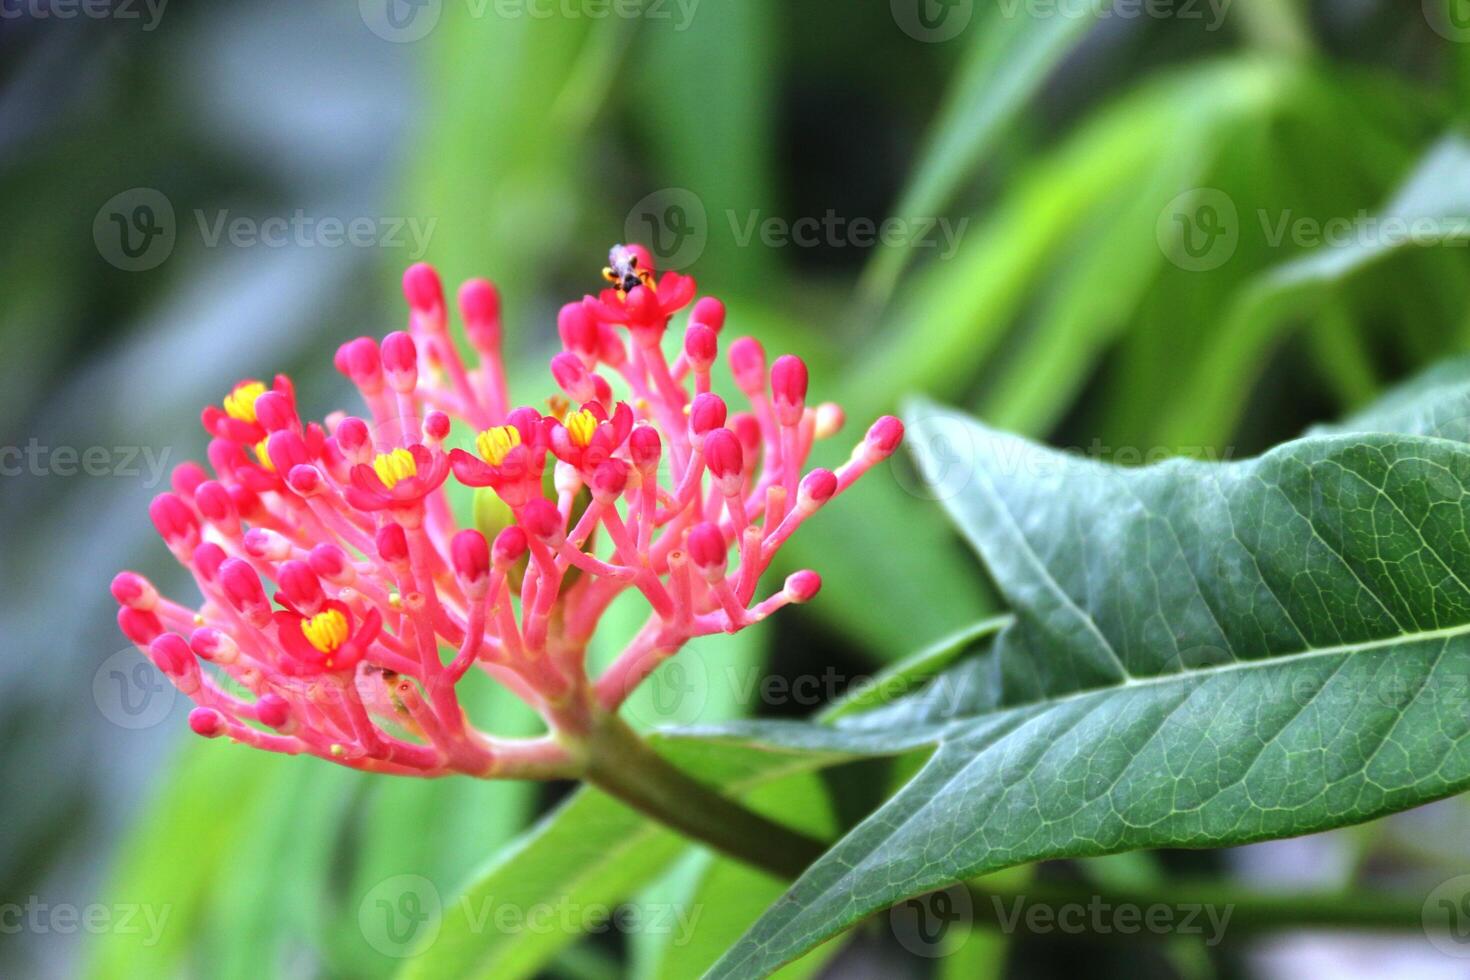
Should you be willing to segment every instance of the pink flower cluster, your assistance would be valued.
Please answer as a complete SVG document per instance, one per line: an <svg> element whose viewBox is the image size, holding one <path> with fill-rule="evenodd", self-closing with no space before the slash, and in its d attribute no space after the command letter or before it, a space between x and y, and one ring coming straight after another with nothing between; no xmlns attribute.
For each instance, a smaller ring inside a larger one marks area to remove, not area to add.
<svg viewBox="0 0 1470 980"><path fill-rule="evenodd" d="M607 290L561 308L557 323L564 350L550 360L561 393L539 408L510 406L503 367L498 293L487 280L467 281L457 296L461 321L479 364L468 368L451 334L440 278L423 263L406 271L409 330L350 341L339 349L335 365L357 386L368 409L364 418L335 413L320 424L301 420L290 380L242 381L201 418L211 436L208 467L184 463L149 508L153 522L176 558L192 573L204 600L197 610L163 597L138 573L122 572L112 583L121 629L196 706L189 718L192 730L283 753L306 753L364 770L402 774L546 777L575 773L575 739L693 637L742 629L817 593L821 581L813 570L793 573L775 593L756 599L761 579L781 545L815 512L894 450L904 434L897 418L880 418L841 468L802 470L814 442L840 430L844 414L835 404L807 405L807 366L790 354L769 364L759 342L746 336L728 344L728 365L749 409L733 413L710 387L726 311L718 299L696 297L694 279L671 272L656 277L645 249L619 246L612 252ZM456 686L471 668L485 671L543 714L550 734L537 739L501 739L475 729L460 704ZM589 679L584 651L609 603L631 588L652 610L646 624L606 671ZM449 478L476 490L475 529L458 529L445 488ZM671 365L662 347L670 319L693 302L681 351Z"/></svg>

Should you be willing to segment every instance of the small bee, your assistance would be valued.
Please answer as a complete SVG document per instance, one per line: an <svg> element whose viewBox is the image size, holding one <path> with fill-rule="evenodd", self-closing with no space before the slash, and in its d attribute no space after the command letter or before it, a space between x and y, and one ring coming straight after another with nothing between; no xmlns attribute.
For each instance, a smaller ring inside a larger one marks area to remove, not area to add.
<svg viewBox="0 0 1470 980"><path fill-rule="evenodd" d="M626 245L619 244L612 247L609 253L609 265L602 270L602 277L616 288L619 299L623 299L634 288L641 285L653 289L653 272L647 269L640 269L638 254Z"/></svg>

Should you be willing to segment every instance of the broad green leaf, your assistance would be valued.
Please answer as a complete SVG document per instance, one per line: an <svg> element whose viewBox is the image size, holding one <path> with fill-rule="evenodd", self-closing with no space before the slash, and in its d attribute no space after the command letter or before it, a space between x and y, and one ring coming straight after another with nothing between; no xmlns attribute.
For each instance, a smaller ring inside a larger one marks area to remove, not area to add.
<svg viewBox="0 0 1470 980"><path fill-rule="evenodd" d="M1448 440L1382 432L1310 436L1249 461L1217 464L1180 460L1127 470L1051 451L927 404L913 409L917 428L939 429L968 456L945 501L951 515L982 556L1016 617L987 653L950 669L949 695L916 712L898 704L861 717L868 732L888 714L896 743L943 725L934 754L914 780L821 858L715 968L713 976L761 976L877 909L917 894L1023 862L1167 846L1218 846L1313 832L1363 821L1461 791L1470 780L1470 449Z"/></svg>

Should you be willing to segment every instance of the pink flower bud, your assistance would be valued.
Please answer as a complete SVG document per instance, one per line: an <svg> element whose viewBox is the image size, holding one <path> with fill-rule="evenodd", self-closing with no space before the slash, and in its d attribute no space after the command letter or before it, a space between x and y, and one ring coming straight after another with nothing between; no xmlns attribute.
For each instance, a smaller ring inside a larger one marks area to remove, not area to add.
<svg viewBox="0 0 1470 980"><path fill-rule="evenodd" d="M346 552L339 546L329 543L322 543L315 546L309 553L308 562L314 572L321 578L335 585L348 585L355 579L356 572Z"/></svg>
<svg viewBox="0 0 1470 980"><path fill-rule="evenodd" d="M171 473L171 485L175 492L185 499L191 498L199 484L208 479L208 474L200 465L191 461L178 464Z"/></svg>
<svg viewBox="0 0 1470 980"><path fill-rule="evenodd" d="M502 569L519 561L525 555L528 545L526 534L521 527L513 525L505 528L497 535L493 547L493 559L495 566Z"/></svg>
<svg viewBox="0 0 1470 980"><path fill-rule="evenodd" d="M184 638L176 633L161 633L150 642L149 647L150 657L158 668L170 677L179 678L187 673L190 665L194 663L193 654Z"/></svg>
<svg viewBox="0 0 1470 980"><path fill-rule="evenodd" d="M278 582L282 596L292 605L306 615L314 615L326 600L319 578L307 562L299 560L288 560L281 564L277 574Z"/></svg>
<svg viewBox="0 0 1470 980"><path fill-rule="evenodd" d="M783 591L786 597L793 603L805 603L814 598L821 588L822 582L820 576L813 570L801 570L790 575L786 580Z"/></svg>
<svg viewBox="0 0 1470 980"><path fill-rule="evenodd" d="M580 356L589 367L596 362L600 346L599 324L587 309L579 302L565 304L558 313L558 331L565 349Z"/></svg>
<svg viewBox="0 0 1470 980"><path fill-rule="evenodd" d="M551 368L555 381L573 402L582 403L596 399L596 388L585 365L576 355L569 352L564 352L552 357Z"/></svg>
<svg viewBox="0 0 1470 980"><path fill-rule="evenodd" d="M294 492L303 497L314 496L324 492L327 488L326 483L320 471L314 465L302 464L291 468L287 476L287 483Z"/></svg>
<svg viewBox="0 0 1470 980"><path fill-rule="evenodd" d="M199 530L198 522L192 510L178 495L166 492L156 496L150 504L149 513L156 529L170 547L181 547L191 550L198 540Z"/></svg>
<svg viewBox="0 0 1470 980"><path fill-rule="evenodd" d="M403 290L410 308L417 313L431 314L441 310L444 305L444 297L442 285L439 275L431 264L420 262L409 267L405 272L403 278Z"/></svg>
<svg viewBox="0 0 1470 980"><path fill-rule="evenodd" d="M805 476L799 485L797 506L804 509L813 510L822 505L835 494L837 487L837 478L832 471L818 467Z"/></svg>
<svg viewBox="0 0 1470 980"><path fill-rule="evenodd" d="M360 337L344 344L338 349L335 359L335 365L340 372L349 378L368 396L379 394L383 387L383 377L381 357L377 344L371 337Z"/></svg>
<svg viewBox="0 0 1470 980"><path fill-rule="evenodd" d="M716 524L703 522L692 527L687 536L687 547L692 563L708 578L717 578L723 575L727 565L728 555L728 544Z"/></svg>
<svg viewBox="0 0 1470 980"><path fill-rule="evenodd" d="M229 665L237 661L239 654L239 648L233 639L227 634L211 627L200 627L191 634L189 645L194 654L204 660L225 665Z"/></svg>
<svg viewBox="0 0 1470 980"><path fill-rule="evenodd" d="M121 630L131 642L141 646L146 646L162 632L162 625L155 613L124 606L118 610L117 621Z"/></svg>
<svg viewBox="0 0 1470 980"><path fill-rule="evenodd" d="M413 392L418 383L418 356L417 347L412 337L407 332L395 331L384 338L381 345L383 369L389 384L394 390L402 394L409 394Z"/></svg>
<svg viewBox="0 0 1470 980"><path fill-rule="evenodd" d="M111 584L111 592L119 605L142 611L151 611L155 609L159 598L156 589L147 579L135 572L125 571L115 576Z"/></svg>
<svg viewBox="0 0 1470 980"><path fill-rule="evenodd" d="M491 563L489 546L483 534L473 528L457 532L451 543L451 553L454 569L461 582L472 595L483 595L488 583L488 577Z"/></svg>
<svg viewBox="0 0 1470 980"><path fill-rule="evenodd" d="M292 713L290 704L278 694L268 693L259 698L256 704L256 717L263 724L270 728L279 730L287 727L291 720Z"/></svg>
<svg viewBox="0 0 1470 980"><path fill-rule="evenodd" d="M431 440L436 444L441 443L448 437L451 427L451 421L448 415L441 411L435 410L428 413L424 421L424 432L426 439Z"/></svg>
<svg viewBox="0 0 1470 980"><path fill-rule="evenodd" d="M194 566L205 582L213 582L217 576L219 568L228 556L221 546L212 542L204 542L195 548L192 557Z"/></svg>
<svg viewBox="0 0 1470 980"><path fill-rule="evenodd" d="M461 286L458 296L461 314L469 340L478 352L497 352L501 343L500 298L496 287L485 279L470 279Z"/></svg>
<svg viewBox="0 0 1470 980"><path fill-rule="evenodd" d="M337 444L345 457L354 464L367 464L373 457L373 447L370 430L362 418L348 417L341 420L334 433Z"/></svg>
<svg viewBox="0 0 1470 980"><path fill-rule="evenodd" d="M735 432L746 455L753 461L761 449L762 441L762 434L759 422L753 414L746 412L741 412L732 417L728 426Z"/></svg>
<svg viewBox="0 0 1470 980"><path fill-rule="evenodd" d="M652 474L657 468L661 454L662 444L656 429L650 425L638 425L631 432L629 438L629 450L635 466L646 476Z"/></svg>
<svg viewBox="0 0 1470 980"><path fill-rule="evenodd" d="M403 565L409 561L409 550L406 532L402 526L394 522L389 522L380 527L376 534L376 547L381 558L391 565Z"/></svg>
<svg viewBox="0 0 1470 980"><path fill-rule="evenodd" d="M714 393L703 393L696 396L690 408L689 427L697 446L711 430L725 426L727 417L727 408L724 400Z"/></svg>
<svg viewBox="0 0 1470 980"><path fill-rule="evenodd" d="M707 296L702 298L695 303L690 316L690 323L708 326L711 330L717 334L722 330L725 320L726 310L723 302L716 298Z"/></svg>
<svg viewBox="0 0 1470 980"><path fill-rule="evenodd" d="M290 428L300 428L300 422L290 397L279 391L267 391L256 398L254 404L257 421L268 433Z"/></svg>
<svg viewBox="0 0 1470 980"><path fill-rule="evenodd" d="M595 499L610 503L616 500L626 488L630 468L628 464L618 459L609 459L599 464L593 472L590 489Z"/></svg>
<svg viewBox="0 0 1470 980"><path fill-rule="evenodd" d="M717 333L709 325L695 322L690 325L685 333L684 348L685 354L690 363L702 370L708 370L717 358L718 344Z"/></svg>
<svg viewBox="0 0 1470 980"><path fill-rule="evenodd" d="M626 346L616 330L610 324L599 324L599 344L598 355L601 361L611 368L616 369L622 366L627 360L628 355Z"/></svg>
<svg viewBox="0 0 1470 980"><path fill-rule="evenodd" d="M744 463L743 452L738 439L728 428L716 428L705 437L704 452L707 467L724 495L729 496L741 493L744 474Z"/></svg>
<svg viewBox="0 0 1470 980"><path fill-rule="evenodd" d="M264 508L257 494L246 486L236 484L229 487L230 496L234 502L236 511L242 519L256 521L262 513Z"/></svg>
<svg viewBox="0 0 1470 980"><path fill-rule="evenodd" d="M761 393L765 385L765 353L760 343L751 337L741 337L730 345L728 356L735 382L742 392L752 397Z"/></svg>
<svg viewBox="0 0 1470 980"><path fill-rule="evenodd" d="M904 426L900 420L892 416L883 416L873 423L866 436L865 442L870 454L877 459L882 459L892 454L901 442L904 434Z"/></svg>
<svg viewBox="0 0 1470 980"><path fill-rule="evenodd" d="M808 372L803 360L793 355L783 355L774 362L771 371L771 384L774 406L778 422L784 426L795 426L801 421L808 387Z"/></svg>
<svg viewBox="0 0 1470 980"><path fill-rule="evenodd" d="M261 628L270 621L270 606L257 573L246 561L236 558L228 558L221 565L218 572L220 587L229 601L251 624Z"/></svg>
<svg viewBox="0 0 1470 980"><path fill-rule="evenodd" d="M267 456L278 473L286 474L295 466L311 463L311 455L303 438L294 431L284 430L271 433L267 443Z"/></svg>
<svg viewBox="0 0 1470 980"><path fill-rule="evenodd" d="M556 506L543 498L530 500L522 509L520 522L527 534L544 541L554 541L565 531L561 515Z"/></svg>
<svg viewBox="0 0 1470 980"><path fill-rule="evenodd" d="M208 738L214 738L223 734L226 730L226 724L223 715L215 709L207 707L197 707L192 709L188 717L188 723L192 731L201 736Z"/></svg>
<svg viewBox="0 0 1470 980"><path fill-rule="evenodd" d="M226 487L213 480L201 483L195 490L195 503L206 520L229 533L238 531L238 515L236 511L234 501Z"/></svg>

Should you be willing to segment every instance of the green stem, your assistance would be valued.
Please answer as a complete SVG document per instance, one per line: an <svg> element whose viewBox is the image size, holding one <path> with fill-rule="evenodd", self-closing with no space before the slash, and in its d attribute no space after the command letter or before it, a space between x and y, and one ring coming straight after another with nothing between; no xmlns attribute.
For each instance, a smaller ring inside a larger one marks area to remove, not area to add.
<svg viewBox="0 0 1470 980"><path fill-rule="evenodd" d="M1423 929L1423 902L1375 893L1349 892L1262 893L1208 883L1172 882L1160 889L1100 889L1084 883L1033 882L1014 888L970 887L975 922L1005 931L1067 933L1092 937L1113 936L1126 940L1153 934L1165 939L1179 934L1191 907L1200 909L1189 924L1208 939L1212 933L1248 934L1316 927L1405 931ZM1147 912L1155 907L1169 910L1169 928L1149 927ZM1132 909L1130 932L1118 927L1125 921L1113 913L1122 908ZM1064 908L1078 910L1061 914Z"/></svg>
<svg viewBox="0 0 1470 980"><path fill-rule="evenodd" d="M826 845L747 809L668 763L616 715L604 714L597 718L584 743L587 754L585 779L600 789L646 815L729 856L762 869L784 880L794 879L826 850Z"/></svg>

